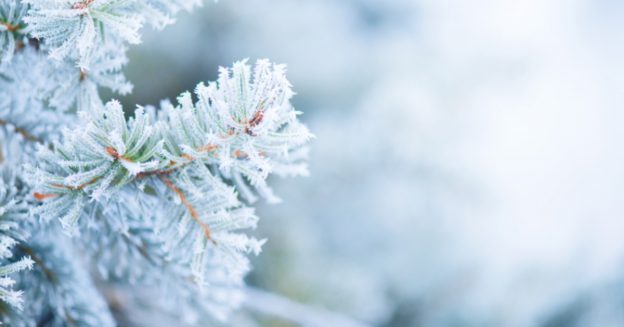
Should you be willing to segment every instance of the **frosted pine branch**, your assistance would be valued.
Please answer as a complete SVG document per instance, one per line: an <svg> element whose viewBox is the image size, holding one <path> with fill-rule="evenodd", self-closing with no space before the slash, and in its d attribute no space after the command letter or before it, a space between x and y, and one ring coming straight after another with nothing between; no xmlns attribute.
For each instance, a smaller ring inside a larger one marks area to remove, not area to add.
<svg viewBox="0 0 624 327"><path fill-rule="evenodd" d="M25 15L28 7L17 0L0 0L0 62L5 63L10 62L19 43L26 33L25 27L23 24L22 19Z"/></svg>
<svg viewBox="0 0 624 327"><path fill-rule="evenodd" d="M15 281L12 277L17 273L23 270L32 269L33 261L29 256L15 256L13 252L15 246L24 241L28 236L28 232L20 229L20 225L28 216L29 204L27 200L29 189L21 179L19 167L6 164L0 167L0 300L6 302L21 311L23 302L22 296L23 290L14 290ZM0 161L11 164L19 161L24 140L20 134L16 134L10 126L0 126L0 135L2 139L0 146Z"/></svg>
<svg viewBox="0 0 624 327"><path fill-rule="evenodd" d="M245 234L256 227L259 219L249 204L261 197L269 201L278 201L266 181L270 175L289 176L306 174L307 141L312 137L290 102L293 92L285 74L285 67L261 59L252 66L243 60L228 68L221 68L217 81L198 84L193 93L186 92L179 96L175 105L165 101L160 107L138 107L129 119L118 101L103 102L99 91L106 89L122 95L132 92L132 85L121 72L127 63L126 46L138 43L143 23L159 28L174 21L175 13L200 5L200 0L0 0L0 235L0 304L5 313L0 320L12 326L52 325L109 326L116 324L96 280L153 295L151 306L184 318L187 323L196 323L199 316L222 321L244 302L243 279L251 268L248 256L259 254L265 241Z"/></svg>
<svg viewBox="0 0 624 327"><path fill-rule="evenodd" d="M65 133L65 142L56 144L54 152L41 146L38 153L39 163L37 167L29 166L29 176L35 188L34 196L43 203L33 211L46 221L58 218L67 233L76 234L81 217L93 215L93 206L88 204L90 200L102 203L125 202L124 206L98 212L106 221L121 216L129 219L116 223L129 238L117 240L132 246L130 238L146 236L134 235L123 226L132 220L130 213L145 212L146 202L128 202L129 198L138 196L151 204L156 196L160 201L149 206L150 210L160 208L147 225L160 238L157 242L166 250L157 260L173 260L186 266L195 283L201 287L212 284L209 276L218 268L235 283L239 283L250 268L244 253L259 253L262 242L237 233L239 229L255 227L257 219L251 210L238 200L236 189L243 187L246 193L253 187L261 195L270 196L271 192L265 181L271 172L296 171L304 173L306 169L299 156L289 157L303 147L311 135L297 119L297 113L288 102L293 93L284 75L284 67L259 60L253 70L244 62L236 63L232 69L222 69L219 81L197 86L195 103L188 92L180 96L177 106L167 105L158 113L138 107L133 118L126 120L120 104L112 100L103 108L81 113L81 128ZM232 176L248 180L251 188L244 181L236 186L227 185ZM151 195L141 195L148 190Z"/></svg>
<svg viewBox="0 0 624 327"><path fill-rule="evenodd" d="M55 59L60 60L68 57L77 58L79 64L82 68L86 68L97 46L104 42L105 35L101 31L108 31L117 37L131 44L136 44L140 42L140 36L138 31L142 25L142 18L137 14L133 12L128 0L72 0L68 1L46 0L28 0L24 2L31 4L28 16L24 17L24 22L30 26L32 36L45 40L46 45L50 48L50 56Z"/></svg>

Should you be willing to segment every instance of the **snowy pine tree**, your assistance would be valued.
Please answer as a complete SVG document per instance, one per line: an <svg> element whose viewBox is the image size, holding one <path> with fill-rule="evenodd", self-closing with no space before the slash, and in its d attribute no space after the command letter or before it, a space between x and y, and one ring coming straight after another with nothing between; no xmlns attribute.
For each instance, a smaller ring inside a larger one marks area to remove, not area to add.
<svg viewBox="0 0 624 327"><path fill-rule="evenodd" d="M182 93L174 104L164 100L159 107L138 107L130 118L117 101L102 102L99 91L105 88L123 96L133 89L120 70L127 64L126 45L139 43L142 25L161 28L172 22L176 13L200 5L198 0L0 0L0 321L11 326L112 326L118 324L109 308L115 309L115 299L126 298L122 312L141 307L177 315L188 323L226 320L231 311L241 305L245 294L243 278L250 269L248 254L258 254L264 242L244 234L259 221L250 205L260 197L270 202L278 201L265 180L271 175L290 176L306 174L306 143L312 137L289 102L294 93L285 75L285 67L261 59L252 65L243 60L220 70L217 82L199 83L193 93Z"/></svg>

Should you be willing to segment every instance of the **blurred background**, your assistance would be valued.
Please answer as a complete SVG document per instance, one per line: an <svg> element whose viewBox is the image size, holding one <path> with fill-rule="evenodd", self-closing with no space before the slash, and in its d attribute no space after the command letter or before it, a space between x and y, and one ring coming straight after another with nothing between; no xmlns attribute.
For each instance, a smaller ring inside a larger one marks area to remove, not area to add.
<svg viewBox="0 0 624 327"><path fill-rule="evenodd" d="M135 86L134 94L121 99L129 109L136 104L156 104L163 98L174 98L200 81L215 80L218 66L228 66L235 60L266 58L288 65L289 76L297 94L293 103L317 138L313 141L310 162L311 177L271 181L284 203L269 206L260 203L258 237L270 238L247 280L250 284L316 308L330 310L374 326L624 326L624 112L624 2L615 0L224 0L217 3L207 2L201 10L180 15L176 24L161 31L148 32L141 45L132 47L126 73ZM270 326L291 326L287 321L261 316L260 320Z"/></svg>

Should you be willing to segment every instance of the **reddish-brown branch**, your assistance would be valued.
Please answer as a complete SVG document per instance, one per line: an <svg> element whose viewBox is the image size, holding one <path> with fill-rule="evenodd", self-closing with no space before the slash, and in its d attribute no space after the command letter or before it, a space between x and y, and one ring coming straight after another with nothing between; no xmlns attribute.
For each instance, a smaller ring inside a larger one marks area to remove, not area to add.
<svg viewBox="0 0 624 327"><path fill-rule="evenodd" d="M192 156L188 154L184 153L182 155L181 153L181 157L186 159L190 161L195 161L193 160L197 159Z"/></svg>
<svg viewBox="0 0 624 327"><path fill-rule="evenodd" d="M158 175L168 175L174 172L178 169L187 165L189 163L184 164L177 167L165 170L159 170L147 172L142 172L137 174L137 179L139 179L151 176ZM175 161L171 161L170 166L171 166L175 165Z"/></svg>
<svg viewBox="0 0 624 327"><path fill-rule="evenodd" d="M257 110L252 118L248 123L250 127L254 127L261 123L264 117L264 111L262 110Z"/></svg>
<svg viewBox="0 0 624 327"><path fill-rule="evenodd" d="M108 146L110 147L106 147L106 149L107 153L114 157L115 159L119 160L123 160L129 162L133 162L132 160L124 156L120 155L119 154L116 149L113 149L115 148Z"/></svg>
<svg viewBox="0 0 624 327"><path fill-rule="evenodd" d="M91 180L82 184L75 186L59 184L51 184L51 186L55 187L68 189L74 191L84 189L85 187L94 183L100 178L98 177L96 177Z"/></svg>
<svg viewBox="0 0 624 327"><path fill-rule="evenodd" d="M72 5L72 9L85 9L95 0L83 0L85 1L78 2Z"/></svg>
<svg viewBox="0 0 624 327"><path fill-rule="evenodd" d="M233 155L237 158L246 158L247 156L247 154L246 153L242 151L237 149L237 150L234 151Z"/></svg>
<svg viewBox="0 0 624 327"><path fill-rule="evenodd" d="M197 149L198 152L209 152L217 149L218 147L218 145L211 144L207 144L202 146Z"/></svg>
<svg viewBox="0 0 624 327"><path fill-rule="evenodd" d="M9 32L13 32L17 31L20 27L19 25L14 25L7 22L0 22L0 25L2 25L6 27Z"/></svg>
<svg viewBox="0 0 624 327"><path fill-rule="evenodd" d="M160 175L160 179L164 182L166 186L172 190L177 195L188 210L191 216L200 226L203 230L206 238L216 245L216 240L212 239L211 232L210 228L200 220L198 214L194 208L187 199L183 192L175 186L173 182L164 175Z"/></svg>
<svg viewBox="0 0 624 327"><path fill-rule="evenodd" d="M82 68L80 68L79 71L79 81L81 81L81 82L85 80L87 76L88 73L86 69Z"/></svg>
<svg viewBox="0 0 624 327"><path fill-rule="evenodd" d="M247 125L244 130L247 134L251 136L255 136L251 129L261 123L264 117L264 110L260 109L254 113L252 119L247 122Z"/></svg>
<svg viewBox="0 0 624 327"><path fill-rule="evenodd" d="M41 201L45 200L43 199L52 198L58 196L58 194L53 193L43 194L38 192L34 192L33 195L34 196L36 200Z"/></svg>
<svg viewBox="0 0 624 327"><path fill-rule="evenodd" d="M34 142L43 143L43 141L39 138L31 134L26 130L22 128L16 126L5 120L0 119L0 125L12 125L15 127L15 131L24 137L26 140Z"/></svg>

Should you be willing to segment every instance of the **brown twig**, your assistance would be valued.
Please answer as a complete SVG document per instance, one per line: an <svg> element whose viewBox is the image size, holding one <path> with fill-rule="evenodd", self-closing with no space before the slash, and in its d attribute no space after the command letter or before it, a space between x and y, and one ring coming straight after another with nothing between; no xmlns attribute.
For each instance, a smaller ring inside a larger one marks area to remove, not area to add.
<svg viewBox="0 0 624 327"><path fill-rule="evenodd" d="M43 201L44 199L51 198L58 196L58 194L53 193L43 194L38 192L34 192L33 195L38 201Z"/></svg>
<svg viewBox="0 0 624 327"><path fill-rule="evenodd" d="M20 27L19 24L14 25L10 23L6 22L0 22L0 25L2 25L6 27L9 32L13 32L17 31Z"/></svg>
<svg viewBox="0 0 624 327"><path fill-rule="evenodd" d="M51 186L68 189L73 191L80 190L91 184L95 183L99 178L100 177L96 177L91 180L77 186L66 185L58 184L51 184Z"/></svg>
<svg viewBox="0 0 624 327"><path fill-rule="evenodd" d="M31 134L26 130L23 128L16 126L13 124L5 120L0 119L0 125L11 125L15 127L15 131L23 136L26 140L34 142L43 143L43 140Z"/></svg>
<svg viewBox="0 0 624 327"><path fill-rule="evenodd" d="M81 82L85 80L88 74L88 71L85 69L81 67L80 69L79 67L79 81L81 81Z"/></svg>
<svg viewBox="0 0 624 327"><path fill-rule="evenodd" d="M85 9L95 0L86 0L79 2L75 3L72 5L72 9Z"/></svg>
<svg viewBox="0 0 624 327"><path fill-rule="evenodd" d="M118 160L122 160L128 162L133 162L132 159L130 159L122 155L119 155L119 154L116 149L113 149L115 148L108 146L110 147L106 147L106 149L107 153L111 155L113 157Z"/></svg>
<svg viewBox="0 0 624 327"><path fill-rule="evenodd" d="M56 283L58 280L55 274L45 265L43 260L37 255L33 249L27 246L20 243L19 243L15 246L18 248L23 252L30 256L33 261L41 268L44 274L50 282Z"/></svg>
<svg viewBox="0 0 624 327"><path fill-rule="evenodd" d="M262 109L258 109L254 114L251 120L248 121L244 130L247 134L251 136L255 136L252 130L251 129L261 123L264 117L264 110Z"/></svg>
<svg viewBox="0 0 624 327"><path fill-rule="evenodd" d="M200 226L203 229L205 237L209 240L216 246L216 241L212 237L210 228L199 219L199 216L194 208L187 199L183 192L178 188L177 188L173 182L164 175L160 175L160 179L164 182L167 187L171 189L175 193L176 193L182 202L188 210L191 216Z"/></svg>
<svg viewBox="0 0 624 327"><path fill-rule="evenodd" d="M209 152L217 149L218 147L218 145L211 144L207 144L207 145L200 146L197 150L199 152Z"/></svg>

